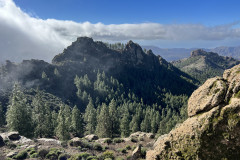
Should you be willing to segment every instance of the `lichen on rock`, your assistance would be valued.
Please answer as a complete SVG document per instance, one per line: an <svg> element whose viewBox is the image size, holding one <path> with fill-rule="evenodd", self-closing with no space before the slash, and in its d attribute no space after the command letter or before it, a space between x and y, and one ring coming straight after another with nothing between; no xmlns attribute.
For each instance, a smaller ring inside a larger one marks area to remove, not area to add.
<svg viewBox="0 0 240 160"><path fill-rule="evenodd" d="M224 72L223 78L217 77L208 80L192 94L189 100L188 107L188 112L189 118L165 136L159 138L154 145L154 149L147 152L147 159L150 160L154 159L158 160L177 159L207 160L236 159L240 159L240 96L240 64Z"/></svg>

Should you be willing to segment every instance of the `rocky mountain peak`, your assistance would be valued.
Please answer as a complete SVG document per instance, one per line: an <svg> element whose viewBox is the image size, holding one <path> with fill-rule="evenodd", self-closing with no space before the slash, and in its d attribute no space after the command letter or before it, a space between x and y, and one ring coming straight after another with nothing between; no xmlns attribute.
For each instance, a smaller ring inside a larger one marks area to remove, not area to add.
<svg viewBox="0 0 240 160"><path fill-rule="evenodd" d="M151 49L147 51L147 55L154 55L153 51Z"/></svg>
<svg viewBox="0 0 240 160"><path fill-rule="evenodd" d="M211 57L215 56L218 57L220 56L216 53L212 52L208 52L202 49L198 49L191 52L191 57L202 56L213 56Z"/></svg>
<svg viewBox="0 0 240 160"><path fill-rule="evenodd" d="M193 93L188 102L188 112L189 118L170 132L169 134L159 137L155 144L154 150L147 151L147 160L157 159L155 160L164 159L197 159L201 160L210 159L238 159L240 156L240 99L240 64L234 67L225 71L223 77L216 77L208 80L200 87L195 91Z"/></svg>
<svg viewBox="0 0 240 160"><path fill-rule="evenodd" d="M90 37L78 37L76 42L81 43L88 43L86 42L93 43L94 42L92 38Z"/></svg>
<svg viewBox="0 0 240 160"><path fill-rule="evenodd" d="M204 56L208 53L202 49L198 49L191 52L191 57L198 56Z"/></svg>
<svg viewBox="0 0 240 160"><path fill-rule="evenodd" d="M134 43L134 42L130 40L126 45L126 46L124 50L125 52L137 55L144 54L143 50L142 50L141 46L136 43Z"/></svg>
<svg viewBox="0 0 240 160"><path fill-rule="evenodd" d="M93 41L93 39L88 37L79 37L79 38L63 51L63 53L56 55L53 59L53 63L57 63L65 61L83 61L87 58L92 57L98 58L104 56L105 54L109 54L110 50L104 43L97 41Z"/></svg>

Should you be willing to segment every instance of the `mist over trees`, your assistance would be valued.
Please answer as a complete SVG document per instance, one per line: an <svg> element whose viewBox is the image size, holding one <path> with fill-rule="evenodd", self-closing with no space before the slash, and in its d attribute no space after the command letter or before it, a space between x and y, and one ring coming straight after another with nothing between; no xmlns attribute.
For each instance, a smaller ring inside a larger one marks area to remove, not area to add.
<svg viewBox="0 0 240 160"><path fill-rule="evenodd" d="M9 130L16 131L27 137L53 137L55 136L62 140L68 140L72 136L82 137L87 134L96 134L100 137L108 137L112 138L117 137L126 137L135 132L139 131L163 134L168 132L178 123L182 121L186 118L186 105L187 96L182 95L178 96L174 96L170 94L165 94L165 103L168 105L164 108L156 104L152 105L146 105L133 94L129 94L127 98L114 92L114 90L108 90L108 85L115 81L118 86L116 88L118 91L121 86L114 78L107 83L100 84L107 78L103 73L97 73L98 78L96 82L92 83L86 76L75 78L75 84L78 89L76 93L82 102L82 105L88 103L84 112L80 112L79 107L75 106L72 107L63 103L54 109L52 105L53 102L46 102L43 100L44 92L36 89L36 94L29 99L29 96L23 92L19 83L15 83L11 96L10 96L8 108L6 114L6 124L3 116L1 116L1 125L7 124ZM111 95L105 95L110 99L105 101L106 103L95 105L97 101L102 98L95 97L95 103L90 93L82 89L96 90L94 95L102 94L110 92ZM86 95L80 93L80 88L86 93L87 97L83 98ZM97 84L92 86L93 88L88 87L91 84ZM78 81L82 81L81 86L79 85ZM0 112L3 115L3 112Z"/></svg>
<svg viewBox="0 0 240 160"><path fill-rule="evenodd" d="M126 44L105 44L99 41L95 42L90 38L86 37L81 37L53 59L53 65L39 60L26 60L19 64L9 62L0 68L0 83L8 86L8 90L3 90L0 95L0 126L5 127L10 130L19 131L20 134L27 137L56 137L61 140L67 140L74 136L81 137L88 134L96 134L100 137L126 137L133 133L138 131L162 134L168 133L177 123L181 123L187 116L186 110L188 97L196 87L194 84L195 80L172 65L159 56L155 56L151 51L143 50L139 45L130 41Z"/></svg>

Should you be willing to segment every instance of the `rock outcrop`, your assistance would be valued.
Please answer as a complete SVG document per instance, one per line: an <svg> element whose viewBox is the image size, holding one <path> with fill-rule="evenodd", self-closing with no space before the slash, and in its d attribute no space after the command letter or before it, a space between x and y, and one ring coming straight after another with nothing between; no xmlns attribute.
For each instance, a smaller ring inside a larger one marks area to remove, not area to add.
<svg viewBox="0 0 240 160"><path fill-rule="evenodd" d="M189 118L169 133L169 134L162 136L155 142L154 149L147 152L147 159L150 160L154 159L158 160L165 159L163 160L172 159L189 159L208 160L231 159L240 159L240 64L230 69L225 71L222 78L218 77L207 80L206 82L193 93L189 100L188 107L188 112Z"/></svg>
<svg viewBox="0 0 240 160"><path fill-rule="evenodd" d="M215 77L215 78L208 79L198 90L194 91L190 98L188 102L188 116L191 117L197 114L202 112L206 112L215 107L224 103L224 97L227 91L227 86L225 83L224 79L219 77Z"/></svg>
<svg viewBox="0 0 240 160"><path fill-rule="evenodd" d="M100 138L98 136L94 134L89 134L91 135L87 135L83 138L85 138L90 141L97 140Z"/></svg>
<svg viewBox="0 0 240 160"><path fill-rule="evenodd" d="M71 146L78 147L76 146L81 146L82 144L82 142L80 138L76 137L74 138L69 141L69 145Z"/></svg>
<svg viewBox="0 0 240 160"><path fill-rule="evenodd" d="M142 154L141 149L142 145L141 144L137 146L134 150L132 154L132 155L131 159L134 160L138 159L142 157Z"/></svg>

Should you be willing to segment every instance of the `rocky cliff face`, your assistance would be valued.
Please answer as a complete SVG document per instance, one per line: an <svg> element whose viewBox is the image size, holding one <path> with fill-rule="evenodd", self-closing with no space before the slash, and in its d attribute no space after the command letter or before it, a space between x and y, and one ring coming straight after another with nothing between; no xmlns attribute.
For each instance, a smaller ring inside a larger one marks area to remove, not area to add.
<svg viewBox="0 0 240 160"><path fill-rule="evenodd" d="M204 84L195 91L190 98L188 104L188 113L189 117L186 121L179 125L168 134L160 137L155 143L153 150L147 152L147 159L150 160L154 159L158 160L165 159L183 159L214 160L227 159L231 160L240 158L240 65L237 66L225 71L222 78L218 77L207 80Z"/></svg>
<svg viewBox="0 0 240 160"><path fill-rule="evenodd" d="M105 67L108 66L107 68L111 68L116 66L117 65L131 65L136 67L137 66L144 66L151 69L153 67L157 67L155 66L159 65L158 58L161 56L155 56L152 52L151 50L146 53L142 50L141 46L137 44L130 40L126 45L126 47L122 50L114 50L107 47L104 43L99 41L95 41L91 38L87 37L79 37L79 38L63 51L63 53L57 55L52 59L53 64L59 64L69 62L81 62L91 66L95 66L99 68ZM95 65L100 64L97 66Z"/></svg>

